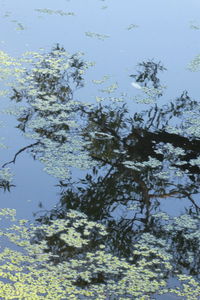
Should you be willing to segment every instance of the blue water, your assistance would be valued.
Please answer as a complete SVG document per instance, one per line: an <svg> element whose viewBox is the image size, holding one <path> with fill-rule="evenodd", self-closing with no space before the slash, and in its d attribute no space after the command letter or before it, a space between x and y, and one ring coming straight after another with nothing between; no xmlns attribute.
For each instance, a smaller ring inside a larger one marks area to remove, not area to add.
<svg viewBox="0 0 200 300"><path fill-rule="evenodd" d="M131 80L129 76L135 69L137 64L143 60L152 59L162 62L167 69L161 76L162 83L167 86L165 93L160 102L165 103L179 96L183 90L187 90L192 98L198 97L199 89L199 78L198 73L194 73L187 70L187 65L200 51L199 41L200 30L191 29L191 24L200 25L199 13L200 5L199 1L172 1L162 2L157 0L119 1L78 0L68 1L36 1L32 2L22 1L1 1L1 24L0 29L1 37L0 44L2 50L15 57L19 57L24 51L36 51L40 48L49 49L57 42L64 46L66 50L72 53L79 51L84 52L87 60L95 62L95 66L88 70L86 74L86 86L77 93L77 98L93 103L98 92L96 87L90 80L99 79L108 74L111 78L107 85L117 82L119 87L117 94L127 93L127 103L131 112L141 109L141 105L137 105L132 99L139 92L131 86ZM29 154L22 154L17 160L16 165L12 167L15 174L14 182L17 186L10 195L1 193L1 204L2 208L9 203L9 207L18 207L21 213L30 216L30 212L37 209L38 202L42 201L47 206L56 203L56 190L54 186L57 181L43 172L41 164L33 161ZM2 116L6 126L0 131L9 147L6 151L2 151L1 159L2 163L11 159L17 150L22 146L29 144L29 140L25 140L17 129L12 127L15 123L14 118ZM35 10L45 8L67 12L74 12L76 16L62 16L54 14L41 13ZM84 32L93 32L111 36L103 41L96 38L87 37ZM5 99L1 105L2 109L10 105L9 99ZM17 30L17 23L21 23L25 30ZM127 31L130 24L139 26ZM32 201L27 206L27 200ZM103 5L108 7L102 9Z"/></svg>
<svg viewBox="0 0 200 300"><path fill-rule="evenodd" d="M160 77L163 85L167 86L164 96L157 101L162 104L167 103L179 96L186 89L191 97L198 99L199 95L199 73L189 71L187 67L191 60L200 53L200 30L192 28L191 23L200 26L200 2L196 0L171 0L165 1L151 0L75 0L67 1L63 0L55 1L51 0L35 1L17 0L19 1L0 0L0 49L15 57L19 57L24 51L37 51L42 48L48 51L54 45L59 42L69 53L83 52L86 60L95 62L95 66L91 67L86 73L85 82L85 87L76 93L75 98L92 103L95 103L95 96L105 96L99 91L99 87L92 83L92 79L99 80L105 75L109 75L110 79L105 83L104 87L117 83L119 88L114 96L125 94L130 112L140 111L144 106L136 104L133 99L138 94L138 90L131 85L132 79L128 76L135 71L138 63L149 59L160 61L168 69ZM44 209L51 209L59 200L59 189L55 186L59 181L43 171L43 166L39 161L34 161L28 153L23 153L18 156L15 165L10 165L14 175L13 183L17 186L8 193L0 192L0 207L16 208L18 217L23 218L33 218L33 213L39 210L38 203L42 203ZM0 131L0 135L5 138L6 150L1 150L1 165L7 161L11 160L19 149L33 142L24 138L16 127L16 122L14 118L3 114L1 118L5 125ZM177 200L172 198L162 203L163 209L173 216L181 213L186 204L185 200ZM61 16L57 14L49 14L36 11L36 9L47 9L57 11L74 12L75 16ZM110 36L103 40L93 37L88 37L85 32L90 32ZM4 98L0 104L1 111L11 104L9 98ZM73 173L74 178L82 175L82 171L76 170ZM137 25L130 30L126 29L132 24Z"/></svg>

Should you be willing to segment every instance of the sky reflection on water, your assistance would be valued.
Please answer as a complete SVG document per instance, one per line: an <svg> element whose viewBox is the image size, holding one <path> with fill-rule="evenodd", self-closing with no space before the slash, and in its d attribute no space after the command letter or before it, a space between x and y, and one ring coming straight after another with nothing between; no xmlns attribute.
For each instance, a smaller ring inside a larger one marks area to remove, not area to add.
<svg viewBox="0 0 200 300"><path fill-rule="evenodd" d="M185 89L193 100L199 98L199 73L188 71L188 65L193 58L200 53L199 41L200 33L198 27L200 23L199 15L200 7L199 1L193 0L189 2L185 0L177 1L170 0L164 3L158 0L136 0L118 1L114 0L98 1L91 0L51 1L47 0L30 2L24 0L16 1L1 0L1 25L0 29L1 37L0 43L1 49L14 57L20 57L24 51L37 51L41 48L48 52L57 42L72 54L79 51L84 53L84 60L95 62L95 65L88 69L85 76L85 86L75 93L75 99L95 104L95 97L105 97L105 89L113 84L118 87L110 96L115 97L124 97L127 101L127 106L131 115L137 111L151 109L149 105L136 103L135 98L142 93L139 83L135 82L130 76L137 68L137 64L143 61L152 61L161 62L167 70L158 76L165 87L164 96L156 100L161 105L166 104L180 96ZM42 171L43 166L39 161L34 161L29 154L22 153L17 159L15 165L10 166L15 174L14 181L15 187L11 189L11 193L1 193L1 207L15 208L19 211L18 216L22 218L33 218L32 213L39 210L38 203L41 202L47 210L52 208L59 200L59 188L55 186L59 181ZM1 151L1 165L10 160L19 149L32 142L23 137L17 128L12 128L17 125L14 118L3 115L2 118L5 123L5 127L1 129L1 136L5 137L5 142L10 148ZM185 199L168 198L161 201L161 207L171 215L175 216L183 212L188 203ZM73 179L83 177L84 171L73 169ZM10 105L10 100L5 97L0 106L1 110ZM101 80L102 78L106 81L101 85L96 84L91 80ZM73 11L74 15L65 15ZM103 77L108 74L108 79Z"/></svg>

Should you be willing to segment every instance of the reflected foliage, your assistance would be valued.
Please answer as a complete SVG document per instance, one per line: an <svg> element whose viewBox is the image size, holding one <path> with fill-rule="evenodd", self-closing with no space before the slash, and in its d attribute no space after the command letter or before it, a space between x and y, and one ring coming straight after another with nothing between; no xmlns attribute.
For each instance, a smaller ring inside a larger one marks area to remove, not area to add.
<svg viewBox="0 0 200 300"><path fill-rule="evenodd" d="M66 261L70 258L82 259L87 251L93 253L104 243L106 253L125 260L132 267L141 260L141 251L137 252L136 245L138 249L147 246L151 253L146 256L150 271L155 271L157 278L167 279L178 272L198 276L198 271L200 267L199 252L200 238L199 231L200 221L199 217L200 207L195 198L199 194L200 172L200 139L200 135L196 129L200 110L199 103L191 98L185 90L177 99L162 106L155 104L146 110L130 115L126 105L113 103L104 105L100 103L95 106L86 105L79 102L73 104L73 90L83 86L82 70L84 66L83 62L72 55L68 61L68 71L58 68L51 74L52 63L46 58L40 62L40 67L31 73L31 82L37 92L31 94L25 85L22 90L13 89L12 101L21 102L24 98L29 105L25 115L18 118L19 123L18 127L25 132L29 128L37 134L37 138L44 148L49 146L44 143L44 139L57 143L54 152L58 151L58 147L71 147L67 155L75 154L77 160L80 153L87 153L87 160L93 162L91 170L87 172L86 176L77 182L60 178L61 196L60 202L56 208L44 215L37 216L37 221L45 226L51 227L57 221L66 221L71 229L72 225L66 216L69 211L78 211L85 214L90 221L106 226L108 234L102 238L97 233L96 228L89 232L86 230L88 238L87 245L82 244L80 249L72 243L69 234L77 241L83 239L85 230L79 222L75 226L77 233L60 230L50 235L42 229L35 232L35 237L32 242L38 244L44 239L46 243L46 253L52 253L50 260L55 265ZM161 85L157 72L166 70L160 63L149 61L139 64L140 69L136 75L130 75L145 87L159 89ZM191 207L184 211L184 214L176 218L170 217L161 210L161 203L171 198L186 200ZM110 281L107 270L97 265L95 271L91 271L89 282L82 277L77 277L74 282L75 286L83 287L95 284L105 284ZM171 267L167 268L165 264L150 264L156 257L156 253L161 253L171 262ZM70 143L78 136L82 144L81 151L75 153L74 147ZM64 49L58 46L47 56L54 59L55 51L59 51L59 56L66 53ZM121 280L123 271L119 271L112 279L115 283ZM77 123L75 129L71 127L72 117L76 117ZM43 121L37 125L38 118ZM158 99L163 94L158 93ZM39 148L34 148L36 154Z"/></svg>
<svg viewBox="0 0 200 300"><path fill-rule="evenodd" d="M0 170L0 189L2 189L5 193L6 191L10 192L11 188L16 186L12 183L12 181L13 173L12 175L9 168L3 168L3 166Z"/></svg>
<svg viewBox="0 0 200 300"><path fill-rule="evenodd" d="M3 189L4 192L9 191L10 193L10 188L16 186L9 183L11 182L4 180L0 180L0 189Z"/></svg>
<svg viewBox="0 0 200 300"><path fill-rule="evenodd" d="M28 53L25 57L28 61L25 70L13 88L13 92L11 99L20 104L18 111L13 113L17 115L18 124L17 127L21 130L26 137L37 140L36 142L24 148L24 150L29 149L35 159L39 159L45 166L45 171L59 178L65 179L70 176L69 167L90 168L92 163L87 153L83 147L83 140L80 134L81 129L79 123L82 120L80 116L81 112L80 107L84 105L74 99L74 92L83 87L84 83L83 74L90 64L82 61L81 54L70 55L65 49L58 45L48 53ZM84 104L85 108L89 104Z"/></svg>
<svg viewBox="0 0 200 300"><path fill-rule="evenodd" d="M130 75L130 77L135 78L136 82L141 83L144 87L148 87L152 86L153 88L158 89L160 86L160 80L158 76L158 72L160 71L164 71L167 69L159 62L157 63L153 61L147 61L138 64L138 70L137 74L134 74ZM158 96L162 96L162 93L159 93Z"/></svg>
<svg viewBox="0 0 200 300"><path fill-rule="evenodd" d="M13 87L13 94L11 99L17 102L20 102L24 100L30 105L18 119L19 123L18 128L25 132L27 122L37 117L46 119L49 116L56 118L61 112L62 106L58 109L59 104L66 105L73 100L73 96L74 90L83 87L84 81L82 74L84 69L84 62L76 55L69 56L65 49L57 44L50 53L42 57L35 65L31 72L27 71L24 76L29 79L22 85L20 91ZM64 122L60 124L53 124L53 121L51 125L35 129L36 132L42 137L46 137L55 140L59 139L56 135L56 131L61 130L68 130L69 126ZM57 109L53 110L51 106L55 103L56 98ZM45 103L49 110L42 107ZM72 105L71 110L76 109ZM42 105L38 107L37 103Z"/></svg>

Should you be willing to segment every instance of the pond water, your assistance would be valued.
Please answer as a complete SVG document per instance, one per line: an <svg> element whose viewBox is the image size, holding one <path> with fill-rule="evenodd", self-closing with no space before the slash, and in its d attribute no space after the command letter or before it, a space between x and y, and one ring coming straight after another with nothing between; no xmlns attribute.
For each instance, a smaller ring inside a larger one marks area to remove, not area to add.
<svg viewBox="0 0 200 300"><path fill-rule="evenodd" d="M200 36L199 0L169 0L164 2L156 0L84 0L34 1L30 3L23 0L15 1L1 0L0 97L1 125L0 213L2 217L1 232L0 299L200 299L199 271L200 265L200 203L199 199L200 167L200 117L199 92L200 50L199 42ZM2 216L11 216L16 212L16 218L9 221ZM12 220L19 227L12 227Z"/></svg>

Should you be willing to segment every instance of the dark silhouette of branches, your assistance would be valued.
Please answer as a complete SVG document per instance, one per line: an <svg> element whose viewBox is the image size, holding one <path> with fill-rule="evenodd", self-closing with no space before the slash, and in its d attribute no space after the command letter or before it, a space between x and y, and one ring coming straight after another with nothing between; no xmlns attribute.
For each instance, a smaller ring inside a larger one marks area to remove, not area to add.
<svg viewBox="0 0 200 300"><path fill-rule="evenodd" d="M19 154L27 150L28 149L32 148L37 145L41 144L41 142L39 141L36 142L22 148L15 154L13 159L10 161L3 164L2 167L3 168L9 164L14 163L15 165L15 162Z"/></svg>

